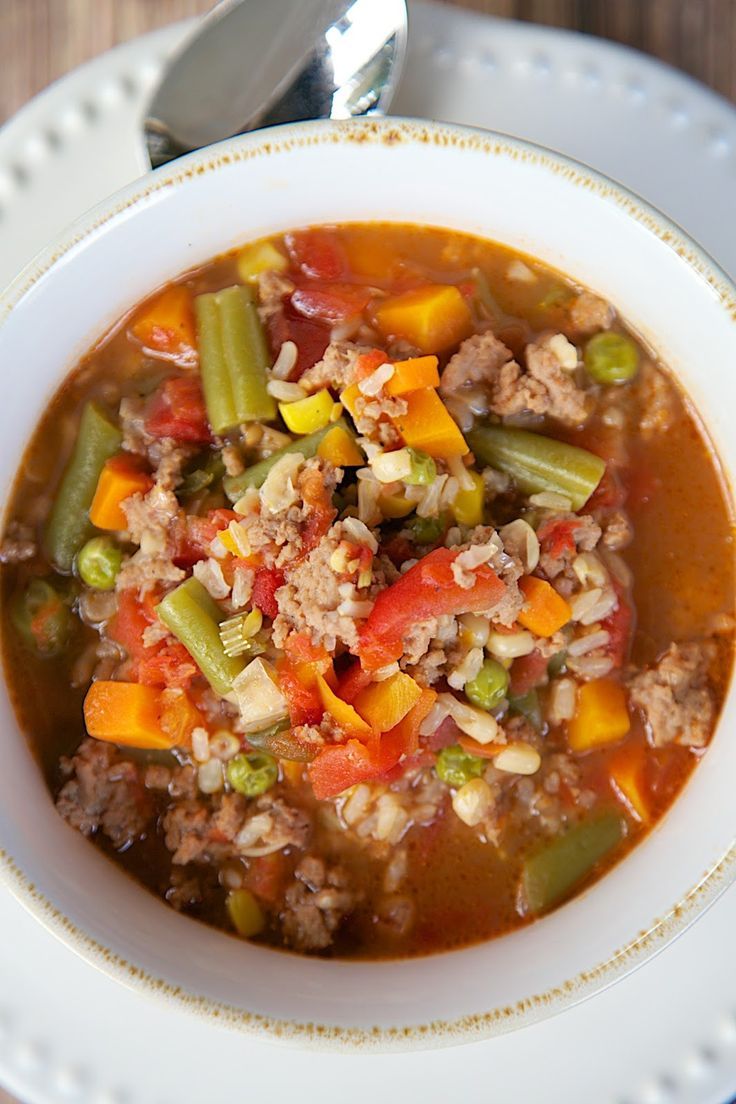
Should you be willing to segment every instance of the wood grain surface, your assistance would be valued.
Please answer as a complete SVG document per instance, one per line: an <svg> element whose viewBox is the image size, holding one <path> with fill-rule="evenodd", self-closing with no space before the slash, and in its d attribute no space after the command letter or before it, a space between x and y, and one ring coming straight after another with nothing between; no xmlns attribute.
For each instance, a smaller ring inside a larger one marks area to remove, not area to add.
<svg viewBox="0 0 736 1104"><path fill-rule="evenodd" d="M212 0L0 0L0 124L8 118L33 95L78 65L110 47L165 24L207 11ZM466 0L466 6L495 15L572 29L604 37L644 50L682 69L736 102L736 0ZM0 1104L16 1104L15 1100L0 1088Z"/></svg>
<svg viewBox="0 0 736 1104"><path fill-rule="evenodd" d="M0 122L7 118L30 97L69 70L111 46L161 25L206 11L213 0L0 0ZM736 102L736 0L465 0L466 5L492 14L578 30L605 37L639 48L681 68Z"/></svg>

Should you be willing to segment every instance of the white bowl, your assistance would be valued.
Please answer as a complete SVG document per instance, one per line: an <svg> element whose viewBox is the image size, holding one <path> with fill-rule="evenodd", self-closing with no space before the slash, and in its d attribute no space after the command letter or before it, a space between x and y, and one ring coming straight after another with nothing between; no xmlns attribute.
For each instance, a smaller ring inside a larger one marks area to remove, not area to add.
<svg viewBox="0 0 736 1104"><path fill-rule="evenodd" d="M0 300L0 363L4 367L0 484L6 496L29 435L55 389L85 350L134 302L180 272L244 241L309 223L388 220L444 226L498 240L531 253L610 299L678 377L698 408L719 453L727 478L736 472L736 437L731 426L736 394L736 291L726 277L671 223L626 191L582 166L526 143L457 127L386 119L348 124L300 124L241 138L186 158L122 190L50 245ZM0 876L50 929L121 981L239 1027L309 1044L384 1048L444 1045L498 1033L552 1014L606 986L651 956L708 906L734 876L736 741L736 696L730 691L712 746L672 809L633 853L592 888L532 926L478 946L421 959L372 963L328 961L294 956L243 943L176 913L137 885L59 819L2 686L0 690L3 760L0 776Z"/></svg>

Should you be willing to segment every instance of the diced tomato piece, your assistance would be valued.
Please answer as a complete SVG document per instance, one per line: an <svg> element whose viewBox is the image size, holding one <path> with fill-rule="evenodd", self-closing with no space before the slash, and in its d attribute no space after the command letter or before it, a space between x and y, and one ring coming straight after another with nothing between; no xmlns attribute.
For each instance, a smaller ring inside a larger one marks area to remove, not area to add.
<svg viewBox="0 0 736 1104"><path fill-rule="evenodd" d="M275 358L284 342L293 341L297 348L297 360L289 378L292 382L298 380L305 371L321 359L330 341L331 330L329 325L299 316L287 301L283 309L271 316L267 323L267 328L272 354Z"/></svg>
<svg viewBox="0 0 736 1104"><path fill-rule="evenodd" d="M107 629L107 635L124 647L131 658L136 658L144 651L143 634L151 623L152 619L138 599L136 589L126 589L119 592L117 611L109 623Z"/></svg>
<svg viewBox="0 0 736 1104"><path fill-rule="evenodd" d="M137 681L145 685L170 688L187 688L198 673L198 668L184 646L176 642L163 642L159 645L143 650L137 664Z"/></svg>
<svg viewBox="0 0 736 1104"><path fill-rule="evenodd" d="M538 530L537 535L543 550L554 558L558 558L566 554L575 555L576 547L574 534L578 522L574 519L555 520L544 523Z"/></svg>
<svg viewBox="0 0 736 1104"><path fill-rule="evenodd" d="M254 895L267 904L274 904L278 901L286 879L287 871L287 859L283 852L276 852L269 855L255 857L249 860L249 866L245 878L245 885Z"/></svg>
<svg viewBox="0 0 736 1104"><path fill-rule="evenodd" d="M283 585L285 580L283 572L275 568L259 567L256 571L252 596L252 604L263 612L267 617L274 619L278 613L278 604L275 597L276 591Z"/></svg>
<svg viewBox="0 0 736 1104"><path fill-rule="evenodd" d="M324 280L338 280L348 272L347 256L335 230L327 228L315 228L288 233L284 238L293 265L309 277Z"/></svg>
<svg viewBox="0 0 736 1104"><path fill-rule="evenodd" d="M293 726L319 724L324 712L317 686L309 687L300 679L295 665L287 659L281 659L277 665L279 685L287 701L289 712L290 721Z"/></svg>
<svg viewBox="0 0 736 1104"><path fill-rule="evenodd" d="M187 687L198 674L198 668L185 648L177 642L166 640L149 647L144 644L144 631L156 620L155 605L160 599L160 594L151 591L142 602L135 589L126 589L119 593L117 611L108 626L107 634L126 649L130 660L128 678L146 685L161 687Z"/></svg>
<svg viewBox="0 0 736 1104"><path fill-rule="evenodd" d="M309 319L320 319L332 324L343 321L359 314L365 309L371 297L370 289L358 285L344 284L325 284L316 286L306 286L298 289L291 295L291 305L299 314Z"/></svg>
<svg viewBox="0 0 736 1104"><path fill-rule="evenodd" d="M452 746L458 743L461 735L461 731L454 720L448 716L443 720L435 731L429 735L421 738L422 745L432 752L437 752L448 746Z"/></svg>
<svg viewBox="0 0 736 1104"><path fill-rule="evenodd" d="M233 510L222 508L207 512L206 516L187 515L181 519L174 537L175 549L173 559L176 566L186 569L211 555L210 545L220 531L227 528L231 521L238 516Z"/></svg>
<svg viewBox="0 0 736 1104"><path fill-rule="evenodd" d="M371 745L371 751L377 763L380 774L384 774L397 765L402 758L413 755L419 749L419 729L431 710L437 698L435 691L424 689L416 703L401 721L391 729L381 734L377 733Z"/></svg>
<svg viewBox="0 0 736 1104"><path fill-rule="evenodd" d="M615 470L608 464L600 482L584 507L586 514L595 509L619 509L627 499L627 492Z"/></svg>
<svg viewBox="0 0 736 1104"><path fill-rule="evenodd" d="M337 512L333 506L331 498L325 487L322 473L318 469L305 471L300 482L300 489L305 505L309 507L309 514L301 535L301 557L303 557L317 545L329 528Z"/></svg>
<svg viewBox="0 0 736 1104"><path fill-rule="evenodd" d="M547 681L547 670L548 660L536 649L527 655L516 658L513 662L510 671L510 688L513 696L522 696L541 684Z"/></svg>
<svg viewBox="0 0 736 1104"><path fill-rule="evenodd" d="M371 612L361 629L358 650L362 662L370 671L400 658L403 652L403 635L413 623L445 614L458 614L489 609L502 597L505 588L503 583L487 565L482 565L474 571L475 581L471 587L463 588L456 582L452 570L452 565L459 551L442 547L428 553L394 583L379 594Z"/></svg>
<svg viewBox="0 0 736 1104"><path fill-rule="evenodd" d="M350 739L346 743L325 747L308 766L308 773L316 797L320 800L338 795L357 783L377 778L380 773L380 764L368 748L357 739Z"/></svg>
<svg viewBox="0 0 736 1104"><path fill-rule="evenodd" d="M145 420L145 427L148 433L155 437L161 438L168 437L178 441L205 445L211 442L212 437L207 418L201 386L198 378L191 376L184 377L172 377L166 380L151 398Z"/></svg>
<svg viewBox="0 0 736 1104"><path fill-rule="evenodd" d="M342 700L351 704L360 691L366 688L372 680L372 674L361 666L360 661L355 659L339 679L337 694Z"/></svg>
<svg viewBox="0 0 736 1104"><path fill-rule="evenodd" d="M356 382L366 378L372 374L377 368L389 360L388 354L384 351L380 349L374 349L360 355L357 359L355 365L354 378Z"/></svg>
<svg viewBox="0 0 736 1104"><path fill-rule="evenodd" d="M627 656L631 641L634 617L634 610L622 587L614 580L614 587L618 595L619 601L617 608L601 621L601 629L609 632L609 641L606 647L606 651L614 661L614 670L622 667Z"/></svg>

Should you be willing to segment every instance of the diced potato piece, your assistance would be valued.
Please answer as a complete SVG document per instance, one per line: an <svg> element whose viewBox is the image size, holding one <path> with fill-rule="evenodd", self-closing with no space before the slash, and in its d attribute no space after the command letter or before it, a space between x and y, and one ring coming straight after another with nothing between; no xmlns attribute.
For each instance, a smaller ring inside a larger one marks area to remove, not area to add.
<svg viewBox="0 0 736 1104"><path fill-rule="evenodd" d="M421 696L421 688L410 676L402 672L398 672L387 679L373 683L360 692L354 700L355 709L374 730L381 732L390 730L402 720Z"/></svg>
<svg viewBox="0 0 736 1104"><path fill-rule="evenodd" d="M325 427L330 422L334 405L334 401L330 393L326 388L308 397L291 403L279 402L279 410L284 422L289 430L295 434L304 435L311 434Z"/></svg>
<svg viewBox="0 0 736 1104"><path fill-rule="evenodd" d="M270 241L262 241L246 246L237 256L237 269L240 280L247 283L255 283L262 272L269 271L285 272L289 265L287 257Z"/></svg>
<svg viewBox="0 0 736 1104"><path fill-rule="evenodd" d="M628 733L630 724L625 691L621 684L610 678L599 678L583 684L578 690L575 715L568 725L568 742L571 750L578 752L587 750L617 741Z"/></svg>
<svg viewBox="0 0 736 1104"><path fill-rule="evenodd" d="M331 462L335 467L351 467L364 465L365 459L360 449L351 434L340 426L336 426L329 430L318 446L316 455Z"/></svg>
<svg viewBox="0 0 736 1104"><path fill-rule="evenodd" d="M458 288L453 285L428 285L384 300L376 312L376 323L380 332L386 337L403 337L424 353L437 353L447 350L465 338L472 331L472 320L469 307Z"/></svg>

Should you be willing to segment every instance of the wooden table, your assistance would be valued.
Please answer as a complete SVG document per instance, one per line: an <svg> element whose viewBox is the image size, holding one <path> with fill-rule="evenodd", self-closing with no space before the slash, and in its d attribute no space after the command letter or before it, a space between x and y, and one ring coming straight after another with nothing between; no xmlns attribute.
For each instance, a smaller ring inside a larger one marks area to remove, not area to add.
<svg viewBox="0 0 736 1104"><path fill-rule="evenodd" d="M111 46L164 24L206 11L213 0L0 0L0 122L7 118L31 96L75 66ZM492 14L585 31L637 47L681 68L736 102L736 0L466 0L467 5Z"/></svg>
<svg viewBox="0 0 736 1104"><path fill-rule="evenodd" d="M165 24L207 11L213 0L0 0L0 123L11 116L30 97L74 67L114 45ZM682 69L736 102L736 0L468 0L467 6L495 15L579 30L640 48ZM0 1104L15 1104L14 1100L0 1088Z"/></svg>

